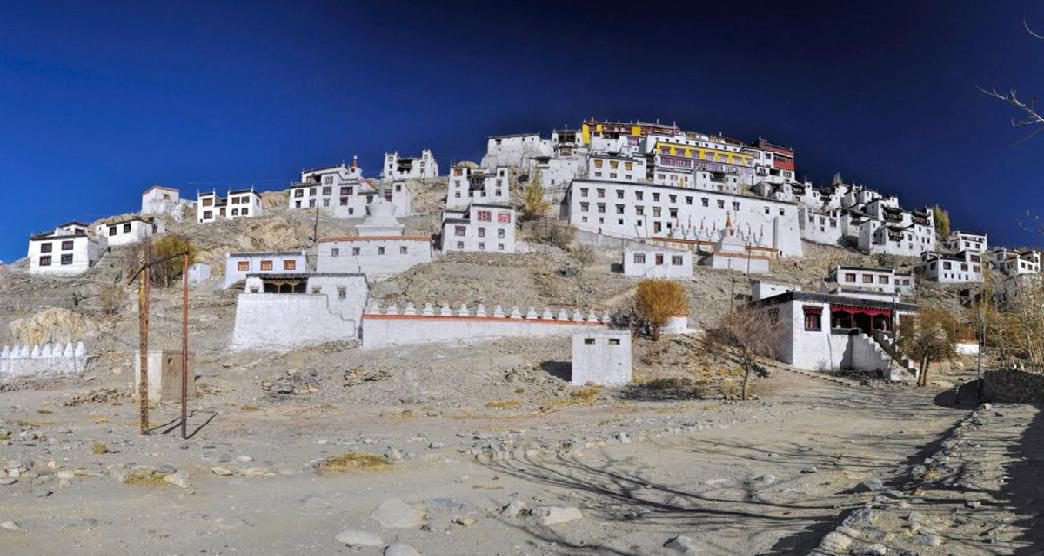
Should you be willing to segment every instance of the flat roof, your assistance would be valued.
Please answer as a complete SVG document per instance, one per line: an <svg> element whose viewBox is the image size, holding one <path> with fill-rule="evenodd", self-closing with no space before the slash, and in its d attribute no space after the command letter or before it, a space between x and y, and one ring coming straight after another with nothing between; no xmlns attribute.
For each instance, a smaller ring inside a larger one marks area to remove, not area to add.
<svg viewBox="0 0 1044 556"><path fill-rule="evenodd" d="M317 242L322 243L348 241L375 241L382 240L405 241L431 241L432 236L397 236L390 235L386 236L344 236L320 238Z"/></svg>
<svg viewBox="0 0 1044 556"><path fill-rule="evenodd" d="M227 257L236 257L259 256L282 256L286 255L293 256L306 256L306 250L301 250L299 251L270 251L248 252L231 252L227 254Z"/></svg>
<svg viewBox="0 0 1044 556"><path fill-rule="evenodd" d="M915 312L919 307L913 304L870 299L851 296L807 292L789 291L784 293L759 300L750 304L758 306L770 306L795 301L804 301L844 305L856 305L882 309L893 309L906 312Z"/></svg>
<svg viewBox="0 0 1044 556"><path fill-rule="evenodd" d="M142 193L146 193L150 191L155 189L159 189L177 192L179 192L179 190L178 189L166 186L158 185L154 185L144 190L145 191Z"/></svg>

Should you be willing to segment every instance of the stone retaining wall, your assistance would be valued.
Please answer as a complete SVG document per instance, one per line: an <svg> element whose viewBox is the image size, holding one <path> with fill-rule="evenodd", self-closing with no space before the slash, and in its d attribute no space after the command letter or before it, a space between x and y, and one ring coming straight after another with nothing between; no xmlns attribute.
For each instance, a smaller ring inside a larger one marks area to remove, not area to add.
<svg viewBox="0 0 1044 556"><path fill-rule="evenodd" d="M999 403L1033 403L1044 402L1044 374L1034 373L1016 369L998 369L984 372L984 396L986 400Z"/></svg>

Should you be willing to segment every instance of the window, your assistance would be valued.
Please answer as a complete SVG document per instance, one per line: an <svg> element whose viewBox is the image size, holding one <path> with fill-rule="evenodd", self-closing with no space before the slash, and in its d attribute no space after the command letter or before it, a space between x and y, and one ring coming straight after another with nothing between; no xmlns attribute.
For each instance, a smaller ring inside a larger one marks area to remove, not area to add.
<svg viewBox="0 0 1044 556"><path fill-rule="evenodd" d="M636 200L641 201L644 199L644 193L641 191L637 191L635 192Z"/></svg>
<svg viewBox="0 0 1044 556"><path fill-rule="evenodd" d="M683 265L683 257L681 256L672 256L672 264L676 266L680 266Z"/></svg>
<svg viewBox="0 0 1044 556"><path fill-rule="evenodd" d="M891 279L887 276L880 276L878 281L882 284L889 284Z"/></svg>
<svg viewBox="0 0 1044 556"><path fill-rule="evenodd" d="M479 242L478 245L478 249L481 250L485 250L485 243L483 242Z"/></svg>
<svg viewBox="0 0 1044 556"><path fill-rule="evenodd" d="M498 250L503 251L505 250L505 246L503 243L499 243L501 244L498 244Z"/></svg>
<svg viewBox="0 0 1044 556"><path fill-rule="evenodd" d="M509 212L498 212L498 223L503 224L509 224L512 222L511 213Z"/></svg>
<svg viewBox="0 0 1044 556"><path fill-rule="evenodd" d="M503 239L506 237L506 233L505 229L501 228L502 229L498 229L498 237L499 239Z"/></svg>
<svg viewBox="0 0 1044 556"><path fill-rule="evenodd" d="M213 206L213 201L215 200L211 197L207 197L202 200L202 206L204 207L208 207Z"/></svg>
<svg viewBox="0 0 1044 556"><path fill-rule="evenodd" d="M456 225L454 228L454 235L458 237L464 237L466 234L466 226L460 225Z"/></svg>
<svg viewBox="0 0 1044 556"><path fill-rule="evenodd" d="M608 345L615 346L616 346L620 345L620 339L616 338L612 338L608 339Z"/></svg>
<svg viewBox="0 0 1044 556"><path fill-rule="evenodd" d="M457 249L464 249L464 242L462 241L458 241L457 244Z"/></svg>
<svg viewBox="0 0 1044 556"><path fill-rule="evenodd" d="M594 345L595 343L595 338L585 338L584 341L585 345Z"/></svg>
<svg viewBox="0 0 1044 556"><path fill-rule="evenodd" d="M408 251L407 246L400 246L400 248L399 252L403 255L408 254Z"/></svg>
<svg viewBox="0 0 1044 556"><path fill-rule="evenodd" d="M330 256L333 257L339 257L339 248L333 247L335 248L331 248L330 252Z"/></svg>
<svg viewBox="0 0 1044 556"><path fill-rule="evenodd" d="M606 190L603 188L598 188L597 190L597 194L598 198L604 198L605 196Z"/></svg>
<svg viewBox="0 0 1044 556"><path fill-rule="evenodd" d="M260 263L260 270L263 271L271 271L273 268L273 262L270 260L262 260Z"/></svg>
<svg viewBox="0 0 1044 556"><path fill-rule="evenodd" d="M283 263L283 270L292 271L296 270L296 260L284 260Z"/></svg>
<svg viewBox="0 0 1044 556"><path fill-rule="evenodd" d="M378 255L385 255L385 247L381 246L383 247L378 247L377 252Z"/></svg>
<svg viewBox="0 0 1044 556"><path fill-rule="evenodd" d="M65 251L72 250L74 244L73 240L65 240L64 242L63 240L61 247L63 251Z"/></svg>
<svg viewBox="0 0 1044 556"><path fill-rule="evenodd" d="M73 261L73 255L71 254L62 254L61 257L61 264L64 265L71 265Z"/></svg>
<svg viewBox="0 0 1044 556"><path fill-rule="evenodd" d="M625 205L623 204L618 204L616 205L615 206L616 210L616 214L624 214Z"/></svg>
<svg viewBox="0 0 1044 556"><path fill-rule="evenodd" d="M359 256L361 253L361 248L359 247L353 247L352 250L352 256Z"/></svg>
<svg viewBox="0 0 1044 556"><path fill-rule="evenodd" d="M237 262L237 271L241 272L245 272L250 270L250 265L249 261L241 261Z"/></svg>
<svg viewBox="0 0 1044 556"><path fill-rule="evenodd" d="M109 226L108 230L108 234L109 236L113 236L117 235L117 227L115 226Z"/></svg>
<svg viewBox="0 0 1044 556"><path fill-rule="evenodd" d="M709 199L707 198L701 198L701 205L704 207L709 207Z"/></svg>
<svg viewBox="0 0 1044 556"><path fill-rule="evenodd" d="M492 211L486 210L478 210L477 213L477 220L483 222L492 222Z"/></svg>
<svg viewBox="0 0 1044 556"><path fill-rule="evenodd" d="M588 197L589 188L580 188L581 197Z"/></svg>
<svg viewBox="0 0 1044 556"><path fill-rule="evenodd" d="M322 194L327 196L332 194L332 187L328 186L326 186L322 188Z"/></svg>
<svg viewBox="0 0 1044 556"><path fill-rule="evenodd" d="M239 209L237 208L232 208L231 211L231 216L238 216Z"/></svg>
<svg viewBox="0 0 1044 556"><path fill-rule="evenodd" d="M821 307L804 307L805 331L821 331Z"/></svg>
<svg viewBox="0 0 1044 556"><path fill-rule="evenodd" d="M40 252L43 253L51 253L52 251L52 244L48 242L49 243L42 243L41 245Z"/></svg>
<svg viewBox="0 0 1044 556"><path fill-rule="evenodd" d="M624 197L624 191L622 190L616 190L617 198L619 199L623 199Z"/></svg>
<svg viewBox="0 0 1044 556"><path fill-rule="evenodd" d="M740 204L738 201L734 201L732 204L733 210L738 211L740 210Z"/></svg>
<svg viewBox="0 0 1044 556"><path fill-rule="evenodd" d="M332 184L333 182L333 176L331 175L325 175L327 176L323 176L323 183L326 184Z"/></svg>
<svg viewBox="0 0 1044 556"><path fill-rule="evenodd" d="M51 264L51 256L42 256L39 260L39 265L42 266L50 266Z"/></svg>
<svg viewBox="0 0 1044 556"><path fill-rule="evenodd" d="M204 211L203 215L203 219L206 220L208 220L212 218L212 211Z"/></svg>
<svg viewBox="0 0 1044 556"><path fill-rule="evenodd" d="M856 280L856 274L854 273L846 273L845 276L845 281L850 283L854 283Z"/></svg>
<svg viewBox="0 0 1044 556"><path fill-rule="evenodd" d="M664 262L664 256L662 253L659 253L655 254L655 264L658 265L662 265Z"/></svg>
<svg viewBox="0 0 1044 556"><path fill-rule="evenodd" d="M633 256L633 262L636 264L644 264L646 261L646 257L644 253L635 253Z"/></svg>
<svg viewBox="0 0 1044 556"><path fill-rule="evenodd" d="M346 299L346 287L341 286L337 288L337 292L338 298L339 300L343 300Z"/></svg>
<svg viewBox="0 0 1044 556"><path fill-rule="evenodd" d="M862 278L862 282L865 284L871 284L874 282L874 278L872 274L863 274Z"/></svg>
<svg viewBox="0 0 1044 556"><path fill-rule="evenodd" d="M725 204L724 200L719 200L721 199L717 200L717 206L719 209L723 209L725 208Z"/></svg>

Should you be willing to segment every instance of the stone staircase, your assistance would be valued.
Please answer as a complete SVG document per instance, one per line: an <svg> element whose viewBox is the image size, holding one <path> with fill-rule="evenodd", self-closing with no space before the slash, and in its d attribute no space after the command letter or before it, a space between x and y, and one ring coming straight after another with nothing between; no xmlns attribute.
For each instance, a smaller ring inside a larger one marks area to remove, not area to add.
<svg viewBox="0 0 1044 556"><path fill-rule="evenodd" d="M875 343L896 363L899 368L915 377L919 374L919 368L907 357L900 351L892 333L883 331L875 331L872 338Z"/></svg>

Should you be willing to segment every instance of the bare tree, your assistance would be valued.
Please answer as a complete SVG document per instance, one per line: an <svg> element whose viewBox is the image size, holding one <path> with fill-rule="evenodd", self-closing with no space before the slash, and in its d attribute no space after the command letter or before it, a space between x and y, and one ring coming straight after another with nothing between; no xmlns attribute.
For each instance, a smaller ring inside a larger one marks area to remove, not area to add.
<svg viewBox="0 0 1044 556"><path fill-rule="evenodd" d="M715 328L708 332L709 345L728 351L737 359L744 373L741 390L741 396L743 400L749 399L751 378L758 367L758 362L761 357L771 358L775 356L783 329L780 321L750 306L741 306L723 315Z"/></svg>
<svg viewBox="0 0 1044 556"><path fill-rule="evenodd" d="M1032 126L1036 128L1028 135L1027 139L1044 130L1044 115L1038 107L1038 102L1036 98L1020 97L1014 88L1005 93L1001 93L996 89L986 89L982 87L978 87L981 92L989 96L1000 100L1008 104L1019 112L1020 116L1011 118L1011 126L1018 127ZM1044 40L1044 36L1034 31L1024 19L1023 24L1028 34L1036 39Z"/></svg>
<svg viewBox="0 0 1044 556"><path fill-rule="evenodd" d="M900 345L904 353L915 359L920 361L920 370L918 378L918 386L927 386L928 380L928 371L932 362L952 359L955 355L955 346L957 341L956 320L948 311L941 309L925 309L919 311L912 334L905 334L900 341Z"/></svg>

